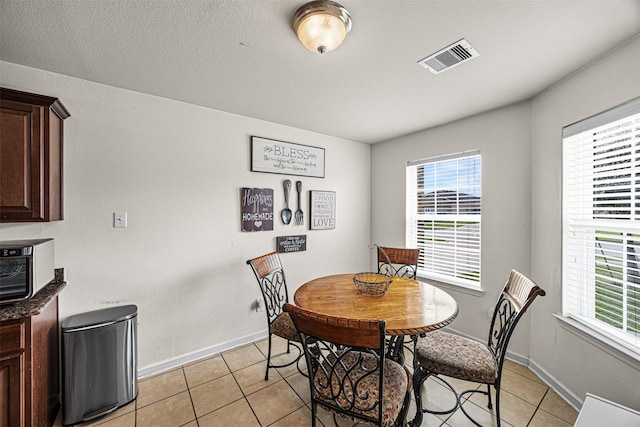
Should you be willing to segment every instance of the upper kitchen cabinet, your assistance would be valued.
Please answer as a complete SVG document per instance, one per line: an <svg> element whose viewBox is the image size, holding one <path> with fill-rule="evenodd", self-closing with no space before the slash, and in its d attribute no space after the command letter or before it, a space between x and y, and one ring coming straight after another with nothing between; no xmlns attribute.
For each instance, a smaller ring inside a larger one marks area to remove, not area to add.
<svg viewBox="0 0 640 427"><path fill-rule="evenodd" d="M57 98L13 90L0 87L0 222L43 222L63 219L63 120L71 115Z"/></svg>

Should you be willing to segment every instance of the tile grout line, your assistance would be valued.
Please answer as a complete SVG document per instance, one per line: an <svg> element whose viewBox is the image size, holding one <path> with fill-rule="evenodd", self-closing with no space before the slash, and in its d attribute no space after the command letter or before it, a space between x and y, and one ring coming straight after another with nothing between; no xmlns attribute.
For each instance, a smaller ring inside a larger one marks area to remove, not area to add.
<svg viewBox="0 0 640 427"><path fill-rule="evenodd" d="M242 395L242 397L226 404L202 415L202 417L206 416L240 401L243 400L246 402L252 412L258 423L262 426L255 412L251 406L244 391L240 385L226 359L224 358L223 353L219 353L219 354L212 357L220 357L227 368L229 373L213 379L204 382L194 387L198 387L213 381L215 381L228 375L231 375ZM191 388L189 387L187 381L187 386L189 391L189 395L193 406L193 400L191 397ZM196 416L196 421L199 427L198 415L195 410L195 405L194 407L194 413ZM262 362L257 362L253 365L260 363ZM245 368L238 369L238 370L245 369ZM250 365L246 367L254 366ZM254 346L256 345L252 343Z"/></svg>
<svg viewBox="0 0 640 427"><path fill-rule="evenodd" d="M184 365L181 365L181 368L187 389L188 394L191 405L196 423L196 426L199 426L198 415L196 411L195 406L191 393L191 388L188 381L184 367ZM137 413L136 415L136 420L137 418Z"/></svg>
<svg viewBox="0 0 640 427"><path fill-rule="evenodd" d="M250 403L244 391L240 385L234 373L229 366L224 356L223 359L233 378L241 392L243 397L250 409L259 425L262 427L262 423L258 417L254 409ZM268 367L268 361L262 352L257 346L254 341L252 344L265 359ZM263 362L258 362L253 365L255 365ZM250 365L246 367L254 366ZM222 358L222 353L221 356Z"/></svg>
<svg viewBox="0 0 640 427"><path fill-rule="evenodd" d="M549 387L547 387L547 389L541 399L533 413L530 419L527 424L527 426L529 426L535 417L535 416L538 412L542 403L542 402L548 393L549 391Z"/></svg>
<svg viewBox="0 0 640 427"><path fill-rule="evenodd" d="M291 412L278 419L274 421L268 425L272 425L278 422L294 413L302 408L308 408L307 404L304 401L303 397L299 395L293 387L287 380L287 378L300 374L300 372L296 371L287 377L286 377L276 368L272 368L280 375L281 379L293 392L300 400L302 403L302 405ZM264 353L254 344L259 352L265 357ZM249 405L253 412L253 409L249 403ZM323 425L323 424L319 419L318 421ZM272 386L270 385L262 389ZM265 358L265 362L269 363L268 362ZM262 425L259 420L258 418L258 422ZM302 351L301 349L298 350ZM260 363L262 362L257 362ZM247 402L248 404L248 399ZM255 411L254 414L255 416ZM257 419L257 414L256 417Z"/></svg>

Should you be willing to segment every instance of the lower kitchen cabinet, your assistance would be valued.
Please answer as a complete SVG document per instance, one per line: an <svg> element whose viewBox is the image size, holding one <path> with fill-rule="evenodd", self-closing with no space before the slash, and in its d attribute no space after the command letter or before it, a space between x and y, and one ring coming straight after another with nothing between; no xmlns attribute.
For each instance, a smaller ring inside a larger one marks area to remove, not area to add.
<svg viewBox="0 0 640 427"><path fill-rule="evenodd" d="M28 426L39 427L52 425L59 409L59 342L58 297L56 296L36 315L0 322L0 427L17 427Z"/></svg>

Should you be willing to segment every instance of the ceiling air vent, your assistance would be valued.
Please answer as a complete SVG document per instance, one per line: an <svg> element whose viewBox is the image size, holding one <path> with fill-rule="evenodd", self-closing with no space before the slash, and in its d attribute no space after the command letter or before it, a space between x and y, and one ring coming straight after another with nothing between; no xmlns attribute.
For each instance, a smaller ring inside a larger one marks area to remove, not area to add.
<svg viewBox="0 0 640 427"><path fill-rule="evenodd" d="M438 74L446 70L478 56L480 56L478 52L466 39L462 39L445 48L417 62L422 66L434 74Z"/></svg>

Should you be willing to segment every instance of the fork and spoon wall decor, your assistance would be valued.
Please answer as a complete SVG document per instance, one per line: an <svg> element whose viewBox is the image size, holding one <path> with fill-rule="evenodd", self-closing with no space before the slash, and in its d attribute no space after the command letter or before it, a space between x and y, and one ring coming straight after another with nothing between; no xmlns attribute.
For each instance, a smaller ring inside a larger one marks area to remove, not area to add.
<svg viewBox="0 0 640 427"><path fill-rule="evenodd" d="M281 218L284 224L287 225L291 222L292 216L292 212L289 206L289 198L291 187L291 181L287 179L283 184L285 203L285 208L281 212ZM295 212L294 216L296 225L302 225L304 221L304 216L303 212L301 208L301 201L302 185L301 181L296 181L297 198L298 208Z"/></svg>

